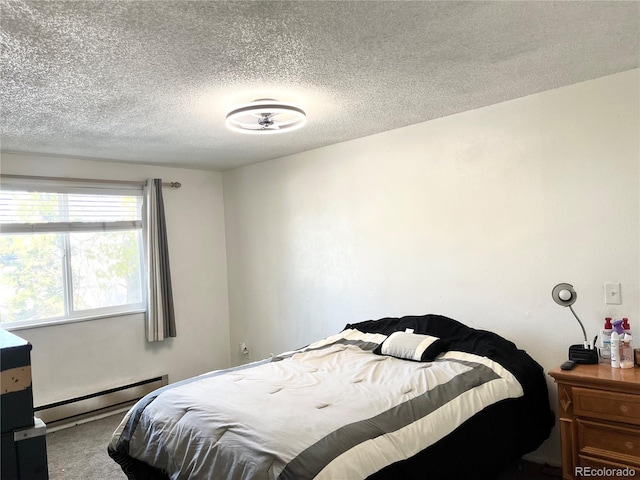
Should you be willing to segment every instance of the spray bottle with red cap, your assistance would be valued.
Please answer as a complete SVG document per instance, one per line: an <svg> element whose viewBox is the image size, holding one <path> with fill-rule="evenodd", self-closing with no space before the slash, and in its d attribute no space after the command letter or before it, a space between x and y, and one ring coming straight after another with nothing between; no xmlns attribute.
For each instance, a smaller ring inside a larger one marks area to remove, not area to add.
<svg viewBox="0 0 640 480"><path fill-rule="evenodd" d="M604 328L600 330L599 340L600 354L599 358L603 364L611 364L611 335L613 331L613 327L611 323L612 319L611 317L606 317L605 320Z"/></svg>
<svg viewBox="0 0 640 480"><path fill-rule="evenodd" d="M621 355L620 364L621 368L633 368L634 364L632 341L631 331L630 327L628 323L628 318L622 318L622 326L624 333L623 337L621 339Z"/></svg>
<svg viewBox="0 0 640 480"><path fill-rule="evenodd" d="M630 326L628 322L628 318L627 317L623 317L622 320L622 326L625 334L627 334L631 335L631 331Z"/></svg>

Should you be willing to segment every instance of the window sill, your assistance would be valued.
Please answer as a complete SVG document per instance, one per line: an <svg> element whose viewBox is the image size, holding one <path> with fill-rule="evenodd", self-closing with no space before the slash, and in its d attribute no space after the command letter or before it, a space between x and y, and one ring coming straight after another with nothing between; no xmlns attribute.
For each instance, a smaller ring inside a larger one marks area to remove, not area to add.
<svg viewBox="0 0 640 480"><path fill-rule="evenodd" d="M94 320L138 314L147 312L144 308L137 308L139 309L126 310L93 315L82 316L64 319L49 320L45 320L37 322L21 323L11 324L13 323L4 323L0 325L1 328L7 331L14 331L47 327L72 323L82 322Z"/></svg>

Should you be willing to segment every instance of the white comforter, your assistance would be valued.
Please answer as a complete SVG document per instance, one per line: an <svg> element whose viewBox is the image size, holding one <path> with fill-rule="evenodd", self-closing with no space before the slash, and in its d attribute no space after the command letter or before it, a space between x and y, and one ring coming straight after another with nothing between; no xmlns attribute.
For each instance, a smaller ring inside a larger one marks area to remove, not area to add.
<svg viewBox="0 0 640 480"><path fill-rule="evenodd" d="M346 330L303 349L233 369L213 372L161 390L159 394L141 400L127 415L113 437L111 448L116 449L123 433L129 439L128 454L166 472L173 479L353 479L364 478L392 463L409 458L451 432L466 420L489 405L504 399L521 396L523 392L517 380L500 365L484 357L453 351L446 353L429 364L376 355L371 352L387 336Z"/></svg>

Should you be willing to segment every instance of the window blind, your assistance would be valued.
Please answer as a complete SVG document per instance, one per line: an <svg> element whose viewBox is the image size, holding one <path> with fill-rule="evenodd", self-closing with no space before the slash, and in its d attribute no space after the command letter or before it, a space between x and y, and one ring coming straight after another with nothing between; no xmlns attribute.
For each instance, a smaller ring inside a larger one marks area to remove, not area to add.
<svg viewBox="0 0 640 480"><path fill-rule="evenodd" d="M89 193L84 189L76 187L72 189L52 186L7 189L3 187L0 196L0 231L4 233L60 232L83 231L141 229L141 218L142 190L94 190Z"/></svg>

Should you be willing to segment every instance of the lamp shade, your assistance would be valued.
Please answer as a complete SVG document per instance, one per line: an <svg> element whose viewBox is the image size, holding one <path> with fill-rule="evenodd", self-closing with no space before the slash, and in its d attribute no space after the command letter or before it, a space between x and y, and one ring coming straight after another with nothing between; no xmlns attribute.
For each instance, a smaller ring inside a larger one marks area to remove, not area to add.
<svg viewBox="0 0 640 480"><path fill-rule="evenodd" d="M584 341L582 345L571 345L569 349L569 360L575 363L590 364L598 364L598 353L596 348L588 342L586 331L583 324L571 306L577 301L577 294L572 285L567 283L561 283L552 288L552 298L557 304L564 307L568 307L578 322L583 332Z"/></svg>
<svg viewBox="0 0 640 480"><path fill-rule="evenodd" d="M552 297L555 302L559 305L566 307L573 305L577 299L577 294L572 285L567 283L560 283L553 288L552 293Z"/></svg>

